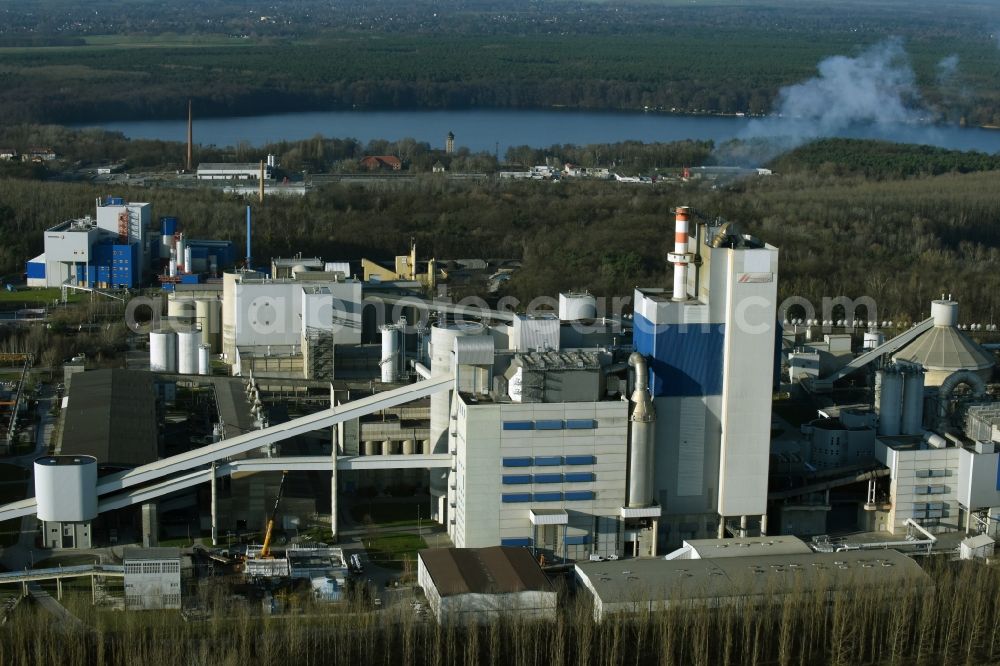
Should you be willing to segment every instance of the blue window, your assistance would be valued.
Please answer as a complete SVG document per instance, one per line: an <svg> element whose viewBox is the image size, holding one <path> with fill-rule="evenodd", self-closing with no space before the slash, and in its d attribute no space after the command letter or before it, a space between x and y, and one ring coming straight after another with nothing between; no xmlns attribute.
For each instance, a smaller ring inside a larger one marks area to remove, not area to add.
<svg viewBox="0 0 1000 666"><path fill-rule="evenodd" d="M595 429L597 425L596 421L592 419L568 419L566 422L566 429Z"/></svg>
<svg viewBox="0 0 1000 666"><path fill-rule="evenodd" d="M592 491L570 491L565 493L565 501L580 501L593 500L596 494ZM537 500L537 493L536 498Z"/></svg>
<svg viewBox="0 0 1000 666"><path fill-rule="evenodd" d="M565 461L565 465L585 465L594 464L596 461L596 456L590 455L577 455L575 456L566 456Z"/></svg>
<svg viewBox="0 0 1000 666"><path fill-rule="evenodd" d="M567 545L579 545L586 544L590 543L590 534L585 534L583 535L567 535L564 539L564 543Z"/></svg>
<svg viewBox="0 0 1000 666"><path fill-rule="evenodd" d="M534 474L534 482L539 484L552 483L561 483L563 480L563 474Z"/></svg>
<svg viewBox="0 0 1000 666"><path fill-rule="evenodd" d="M562 464L562 456L536 456L533 463L537 466L557 466Z"/></svg>
<svg viewBox="0 0 1000 666"><path fill-rule="evenodd" d="M532 544L532 539L529 537L524 537L522 538L505 538L501 539L501 546L520 547L530 547Z"/></svg>
<svg viewBox="0 0 1000 666"><path fill-rule="evenodd" d="M555 502L563 500L563 494L560 492L546 492L544 493L535 493L533 497L534 501L539 502Z"/></svg>
<svg viewBox="0 0 1000 666"><path fill-rule="evenodd" d="M506 431L526 431L531 430L535 427L532 421L504 421L502 428Z"/></svg>
<svg viewBox="0 0 1000 666"><path fill-rule="evenodd" d="M509 458L503 458L503 467L529 467L532 463L532 457L511 457Z"/></svg>
<svg viewBox="0 0 1000 666"><path fill-rule="evenodd" d="M537 420L535 423L535 429L540 430L559 430L563 429L563 422L560 420Z"/></svg>
<svg viewBox="0 0 1000 666"><path fill-rule="evenodd" d="M565 474L565 481L569 483L584 482L590 482L595 480L595 475L591 472L574 472Z"/></svg>
<svg viewBox="0 0 1000 666"><path fill-rule="evenodd" d="M531 474L525 474L523 475L503 475L502 480L502 484L530 484L532 479Z"/></svg>
<svg viewBox="0 0 1000 666"><path fill-rule="evenodd" d="M531 493L506 493L502 495L502 503L510 503L531 502Z"/></svg>

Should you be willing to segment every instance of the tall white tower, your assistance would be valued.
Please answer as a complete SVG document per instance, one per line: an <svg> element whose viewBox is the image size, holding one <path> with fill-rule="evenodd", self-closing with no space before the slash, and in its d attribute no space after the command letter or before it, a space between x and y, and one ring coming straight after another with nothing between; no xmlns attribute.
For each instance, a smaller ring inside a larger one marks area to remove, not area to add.
<svg viewBox="0 0 1000 666"><path fill-rule="evenodd" d="M660 538L671 545L685 539L721 535L727 517L735 524L746 524L748 516L760 516L765 530L771 399L775 370L778 249L738 231L734 225L689 224L689 210L680 207L675 223L674 251L668 257L674 268L672 293L660 288L640 288L635 291L634 340L635 350L650 359L649 382L657 417L655 456L655 498L662 510Z"/></svg>

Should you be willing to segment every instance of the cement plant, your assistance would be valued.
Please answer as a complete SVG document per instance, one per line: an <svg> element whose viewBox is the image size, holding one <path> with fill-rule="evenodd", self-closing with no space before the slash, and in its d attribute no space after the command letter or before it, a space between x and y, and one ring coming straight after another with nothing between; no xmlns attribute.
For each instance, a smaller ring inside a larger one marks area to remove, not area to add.
<svg viewBox="0 0 1000 666"><path fill-rule="evenodd" d="M0 557L5 621L16 625L22 604L39 604L65 632L86 626L62 601L69 596L98 613L175 613L190 623L240 614L278 618L371 616L392 624L471 627L507 622L552 621L572 607L599 626L658 613L699 613L843 594L891 598L934 588L928 569L960 559L992 564L1000 514L1000 409L993 381L997 344L975 342L973 333L994 328L967 323L950 294L928 303L930 316L918 322L876 321L854 302L823 318L777 302L780 250L729 222L680 206L663 227L675 238L663 283L637 287L627 308L609 313L605 298L581 291L547 295L529 308L494 309L451 300L452 263L421 256L416 246L387 266L363 257L254 257L252 207L247 206L245 253L229 241L189 238L177 217L155 217L151 205L106 196L89 215L55 224L44 235L45 252L26 263L27 285L106 302L134 331L114 367L95 368L84 354L65 360L55 384L29 381L36 358L5 354L17 378L4 384L5 467L13 481L24 477L28 497L0 505L0 519L14 527Z"/></svg>

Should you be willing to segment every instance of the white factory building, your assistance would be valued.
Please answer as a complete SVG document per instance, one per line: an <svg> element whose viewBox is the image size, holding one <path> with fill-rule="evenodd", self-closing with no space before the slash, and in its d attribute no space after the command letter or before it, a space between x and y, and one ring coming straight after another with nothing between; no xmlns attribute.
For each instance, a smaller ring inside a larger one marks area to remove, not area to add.
<svg viewBox="0 0 1000 666"><path fill-rule="evenodd" d="M262 172L262 163L200 163L197 169L197 179L202 180L259 180ZM269 155L267 162L263 164L264 180L270 180L274 178L274 169L275 165L273 157Z"/></svg>
<svg viewBox="0 0 1000 666"><path fill-rule="evenodd" d="M662 511L662 537L674 545L684 539L724 535L727 518L743 529L750 520L760 520L760 531L766 533L767 492L770 445L772 390L776 366L778 249L736 230L733 225L689 224L687 208L677 210L675 249L669 259L675 265L673 290L641 288L635 291L634 344L636 351L650 358L650 383L657 420L655 454L655 499Z"/></svg>
<svg viewBox="0 0 1000 666"><path fill-rule="evenodd" d="M99 259L96 253L98 244L136 245L135 262L127 271L140 278L149 265L150 255L148 237L152 206L148 203L128 202L116 196L96 199L96 215L65 221L46 230L44 237L44 254L27 261L28 287L58 287L67 282L73 283L96 282L96 274L92 272L100 260L106 262L110 259ZM100 282L110 282L110 265L108 279Z"/></svg>
<svg viewBox="0 0 1000 666"><path fill-rule="evenodd" d="M261 273L250 271L225 274L222 304L222 352L229 363L237 365L240 350L248 351L284 348L304 349L313 331L323 340L317 344L356 345L361 342L361 281L343 277L342 271L307 270L304 266L301 270L293 270L293 278L271 279Z"/></svg>
<svg viewBox="0 0 1000 666"><path fill-rule="evenodd" d="M181 560L179 548L160 547L158 548L124 548L123 555L125 605L126 610L145 610L182 609L181 573Z"/></svg>

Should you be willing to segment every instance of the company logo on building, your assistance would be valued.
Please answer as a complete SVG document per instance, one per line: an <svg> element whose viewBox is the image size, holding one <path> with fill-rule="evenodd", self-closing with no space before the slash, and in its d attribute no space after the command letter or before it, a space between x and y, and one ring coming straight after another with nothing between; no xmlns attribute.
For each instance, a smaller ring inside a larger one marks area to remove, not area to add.
<svg viewBox="0 0 1000 666"><path fill-rule="evenodd" d="M766 273L740 273L736 276L739 283L769 283L773 281L773 273L768 272Z"/></svg>

